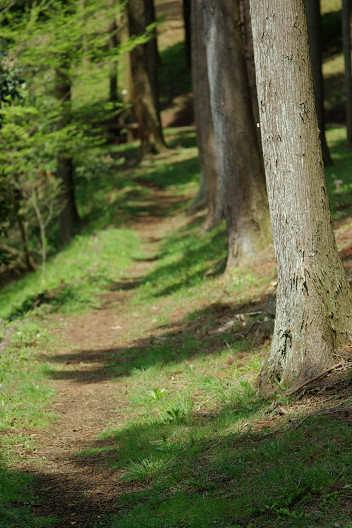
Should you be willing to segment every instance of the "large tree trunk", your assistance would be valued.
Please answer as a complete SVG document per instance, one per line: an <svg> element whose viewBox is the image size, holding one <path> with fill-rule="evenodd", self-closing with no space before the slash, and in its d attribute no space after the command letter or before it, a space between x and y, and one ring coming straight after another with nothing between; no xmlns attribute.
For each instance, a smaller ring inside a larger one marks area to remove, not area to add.
<svg viewBox="0 0 352 528"><path fill-rule="evenodd" d="M192 78L195 122L196 126L200 168L206 182L207 200L208 213L204 225L204 229L211 229L221 221L222 215L222 206L220 196L218 163L215 143L214 130L211 112L207 65L205 45L204 27L201 6L201 0L192 0Z"/></svg>
<svg viewBox="0 0 352 528"><path fill-rule="evenodd" d="M261 375L261 386L266 391L272 382L291 383L295 380L309 379L333 363L336 348L347 340L351 333L352 296L338 254L330 215L316 113L308 44L307 27L303 0L251 0L251 6L258 95L260 112L262 141L278 275L276 316L274 332L270 354Z"/></svg>
<svg viewBox="0 0 352 528"><path fill-rule="evenodd" d="M56 175L61 181L61 191L59 200L60 208L59 220L60 236L61 242L64 243L70 240L74 236L80 221L77 209L74 190L73 167L72 157L63 147L58 154ZM67 72L67 60L63 60L61 67L57 68L56 73L56 79L55 94L61 106L61 117L56 124L59 131L64 128L70 123L71 87L71 79Z"/></svg>
<svg viewBox="0 0 352 528"><path fill-rule="evenodd" d="M342 0L342 25L343 47L345 70L345 83L346 105L346 117L347 139L347 144L348 148L352 148L352 80L351 57L351 51L350 12L350 0Z"/></svg>
<svg viewBox="0 0 352 528"><path fill-rule="evenodd" d="M321 36L321 25L320 4L320 0L305 0L307 17L307 22L310 54L312 67L313 81L317 115L323 159L325 165L331 165L332 161L330 155L326 140L325 131L324 89L324 84L322 72Z"/></svg>
<svg viewBox="0 0 352 528"><path fill-rule="evenodd" d="M239 0L203 0L203 12L205 28L208 69L212 111L219 164L221 193L228 232L228 252L227 271L236 266L241 262L255 257L270 241L270 222L264 175L253 118L241 26L239 7Z"/></svg>
<svg viewBox="0 0 352 528"><path fill-rule="evenodd" d="M158 102L158 85L157 74L158 58L155 35L145 44L141 44L135 47L131 52L131 67L133 86L133 93L134 109L139 128L139 133L141 141L141 158L150 151L161 152L166 148L162 132ZM145 33L146 28L154 19L154 9L152 0L129 0L127 7L129 30L130 36L137 36Z"/></svg>

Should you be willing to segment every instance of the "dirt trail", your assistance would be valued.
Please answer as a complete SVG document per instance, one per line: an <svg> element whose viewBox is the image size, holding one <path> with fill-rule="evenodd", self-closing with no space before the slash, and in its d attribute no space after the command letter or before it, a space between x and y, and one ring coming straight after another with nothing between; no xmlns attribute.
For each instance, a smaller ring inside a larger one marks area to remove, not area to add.
<svg viewBox="0 0 352 528"><path fill-rule="evenodd" d="M120 481L118 471L110 469L94 455L79 457L78 453L97 443L97 436L109 423L115 426L125 422L125 418L130 411L126 393L127 384L126 377L113 377L106 366L110 353L139 342L135 338L136 333L140 335L142 330L144 339L154 333L151 313L141 316L135 313L135 308L131 302L140 281L153 265L162 239L168 231L173 229L176 220L157 215L156 208L156 216L142 219L133 225L142 240L145 259L134 263L127 275L114 291L109 291L103 296L101 308L84 314L67 317L57 314L49 315L48 324L57 341L54 353L43 354L45 360L53 365L51 385L57 394L50 409L59 416L58 420L45 430L29 431L38 446L35 453L30 452L19 469L28 471L36 476L39 504L34 507L37 516L57 516L60 520L58 527L84 527L109 526L103 521L107 514L118 512L117 496L127 485ZM156 204L165 202L158 192L156 196Z"/></svg>

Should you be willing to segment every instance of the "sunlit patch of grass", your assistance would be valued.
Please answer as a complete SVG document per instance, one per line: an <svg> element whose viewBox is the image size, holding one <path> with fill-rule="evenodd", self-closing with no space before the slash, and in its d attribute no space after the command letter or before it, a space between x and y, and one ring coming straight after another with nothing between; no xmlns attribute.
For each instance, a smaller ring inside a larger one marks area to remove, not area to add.
<svg viewBox="0 0 352 528"><path fill-rule="evenodd" d="M133 526L132 519L142 527L160 527L188 526L209 528L215 525L236 527L256 525L262 527L302 527L312 526L331 527L331 522L344 522L342 526L350 526L348 512L340 508L340 501L350 496L349 479L350 456L347 442L351 440L352 430L337 419L310 418L297 430L289 425L275 436L267 430L250 432L250 424L263 415L266 404L252 397L242 401L243 406L202 415L188 414L181 420L148 420L105 433L102 438L113 448L108 459L111 466L123 472L124 478L141 486L118 498L124 513L115 518L113 526L120 528Z"/></svg>
<svg viewBox="0 0 352 528"><path fill-rule="evenodd" d="M344 63L343 56L341 53L335 54L325 59L323 63L323 72L325 80L324 86L325 100L325 106L328 119L334 123L345 119L345 108L346 100L345 96L344 73Z"/></svg>
<svg viewBox="0 0 352 528"><path fill-rule="evenodd" d="M330 205L333 218L337 220L349 217L352 213L352 173L351 169L352 161L352 153L347 150L346 145L346 129L342 127L327 129L327 138L330 146L330 150L334 160L334 165L326 168L326 175L328 190ZM337 185L336 181L341 181Z"/></svg>
<svg viewBox="0 0 352 528"><path fill-rule="evenodd" d="M129 230L115 229L111 228L104 231L90 233L76 236L70 244L48 262L45 280L42 279L40 270L28 274L0 290L0 316L7 319L21 316L38 305L38 297L45 290L49 291L57 289L50 302L51 308L72 311L81 308L91 306L99 302L98 296L110 282L118 280L123 272L132 261L132 257L137 254L139 247L139 241L135 233Z"/></svg>
<svg viewBox="0 0 352 528"><path fill-rule="evenodd" d="M323 15L327 13L332 12L340 11L341 9L341 0L321 0L321 14Z"/></svg>
<svg viewBox="0 0 352 528"><path fill-rule="evenodd" d="M36 517L32 508L36 500L32 491L33 480L29 475L19 471L14 471L11 466L15 460L22 460L36 452L37 445L35 439L27 436L23 431L31 427L45 427L55 417L47 411L47 405L53 398L54 392L46 383L44 372L44 367L38 356L39 347L51 348L52 344L46 328L36 320L27 319L18 323L12 323L14 331L5 351L1 353L0 370L0 448L1 452L0 469L0 527L7 528L25 526L30 528L52 526L54 519ZM4 466L5 461L8 467Z"/></svg>
<svg viewBox="0 0 352 528"><path fill-rule="evenodd" d="M44 346L50 348L52 345L46 329L37 321L27 319L15 327L15 331L5 351L1 356L0 369L0 430L3 434L0 444L5 437L4 430L13 434L25 427L40 426L47 425L52 416L46 411L46 405L54 395L53 390L44 383L45 376L44 372L45 366L38 360L38 346Z"/></svg>

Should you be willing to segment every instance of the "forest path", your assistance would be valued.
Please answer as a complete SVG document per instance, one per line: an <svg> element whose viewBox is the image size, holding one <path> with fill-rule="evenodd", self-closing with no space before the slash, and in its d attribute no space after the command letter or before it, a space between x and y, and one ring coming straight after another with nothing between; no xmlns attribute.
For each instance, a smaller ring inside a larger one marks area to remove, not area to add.
<svg viewBox="0 0 352 528"><path fill-rule="evenodd" d="M170 198L165 190L153 189L155 205L155 216L141 218L132 225L142 240L143 259L135 261L122 281L114 286L114 290L103 295L100 308L86 313L67 316L60 314L49 314L47 323L49 331L56 338L53 350L43 352L42 359L49 364L50 383L56 394L55 398L49 409L59 417L48 428L25 432L35 440L37 447L34 453L29 451L19 468L35 475L37 482L37 493L40 499L34 510L37 516L53 516L59 519L57 527L89 527L106 526L106 515L119 512L116 503L118 494L131 489L130 485L119 479L119 473L93 454L81 456L77 454L98 444L97 436L110 424L114 429L125 423L127 418L131 419L131 408L127 395L130 378L126 375L115 375L111 362L122 364L129 361L122 353L132 346L137 346L142 337L144 345L149 337L158 335L154 317L157 304L140 312L132 301L140 282L155 263L161 243L167 233L175 229L175 225L186 222L184 215L170 218L164 215L162 209ZM179 197L179 201L184 201L185 197Z"/></svg>

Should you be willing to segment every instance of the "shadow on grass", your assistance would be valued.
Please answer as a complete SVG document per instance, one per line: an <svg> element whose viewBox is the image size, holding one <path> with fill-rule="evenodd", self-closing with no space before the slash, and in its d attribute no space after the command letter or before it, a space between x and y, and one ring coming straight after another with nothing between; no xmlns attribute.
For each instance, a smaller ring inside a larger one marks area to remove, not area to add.
<svg viewBox="0 0 352 528"><path fill-rule="evenodd" d="M322 42L322 50L324 54L331 54L336 53L341 51L342 47L342 15L341 10L328 13L326 13L321 17L322 35L321 44Z"/></svg>
<svg viewBox="0 0 352 528"><path fill-rule="evenodd" d="M163 197L161 202L156 202L155 197L152 191L156 188L165 188L188 183L195 179L199 171L198 161L195 157L190 159L177 162L170 165L168 161L158 165L153 169L133 168L120 173L111 174L112 169L108 168L108 173L103 178L101 174L88 174L84 185L80 186L78 193L79 200L83 204L87 204L83 217L84 223L90 225L90 230L103 229L110 225L120 226L124 223L144 215L155 216L163 216L172 213L174 208L182 201L184 202L184 197L176 196ZM90 199L94 195L94 202Z"/></svg>
<svg viewBox="0 0 352 528"><path fill-rule="evenodd" d="M325 118L327 123L339 123L344 124L346 119L346 111L345 107L346 103L344 81L344 74L342 70L340 73L326 75L324 79L324 85L325 97L327 105L327 108L325 112Z"/></svg>
<svg viewBox="0 0 352 528"><path fill-rule="evenodd" d="M145 276L145 282L151 285L150 289L150 296L155 297L160 297L176 293L181 289L195 285L202 282L206 277L206 273L212 272L212 276L217 276L224 272L225 264L224 258L226 255L226 237L222 226L212 232L204 233L192 233L189 225L170 237L166 243L162 246L160 258L166 257L174 251L176 256L167 263L167 258L164 259L165 263L157 267Z"/></svg>
<svg viewBox="0 0 352 528"><path fill-rule="evenodd" d="M218 303L196 312L188 316L182 321L177 321L160 328L157 336L150 336L136 340L131 346L123 347L114 347L107 349L98 349L80 350L63 354L53 355L41 355L48 365L53 364L57 366L53 369L48 368L46 375L54 379L67 379L80 383L99 383L104 381L131 375L136 373L184 363L200 356L217 355L226 348L233 349L233 359L240 360L246 351L253 347L252 340L242 337L245 330L244 323L248 328L261 316L243 315L247 311L251 312L263 310L262 317L264 319L264 302L247 304L235 307L231 305ZM77 366L74 370L60 369L59 364ZM258 350L254 350L251 355L259 355Z"/></svg>
<svg viewBox="0 0 352 528"><path fill-rule="evenodd" d="M46 517L37 517L37 498L33 493L34 480L32 476L27 473L6 468L0 459L0 528L17 528L22 527L35 528L52 526L55 523L50 512L49 516L52 518Z"/></svg>
<svg viewBox="0 0 352 528"><path fill-rule="evenodd" d="M42 497L46 515L63 510L65 502L71 519L76 515L87 513L87 506L79 504L75 490L87 488L86 474L95 480L100 473L105 474L106 490L97 509L92 500L86 500L90 510L90 527L95 526L94 519L99 510L105 513L115 513L106 525L110 528L172 528L177 527L210 528L215 526L239 528L252 526L258 528L306 528L312 526L330 528L336 521L347 527L352 519L352 494L350 481L352 428L351 415L307 417L301 425L284 419L271 429L272 413L259 420L268 403L242 391L234 401L215 412L200 413L195 411L174 417L167 415L158 419L146 419L104 433L81 452L70 459L70 464L79 468L80 472L74 483L64 478L53 481L54 495L47 491Z"/></svg>
<svg viewBox="0 0 352 528"><path fill-rule="evenodd" d="M170 104L172 100L178 96L191 92L191 74L186 65L185 53L183 41L167 48L161 52L161 66L159 69L159 79L160 93L161 109L163 109Z"/></svg>

